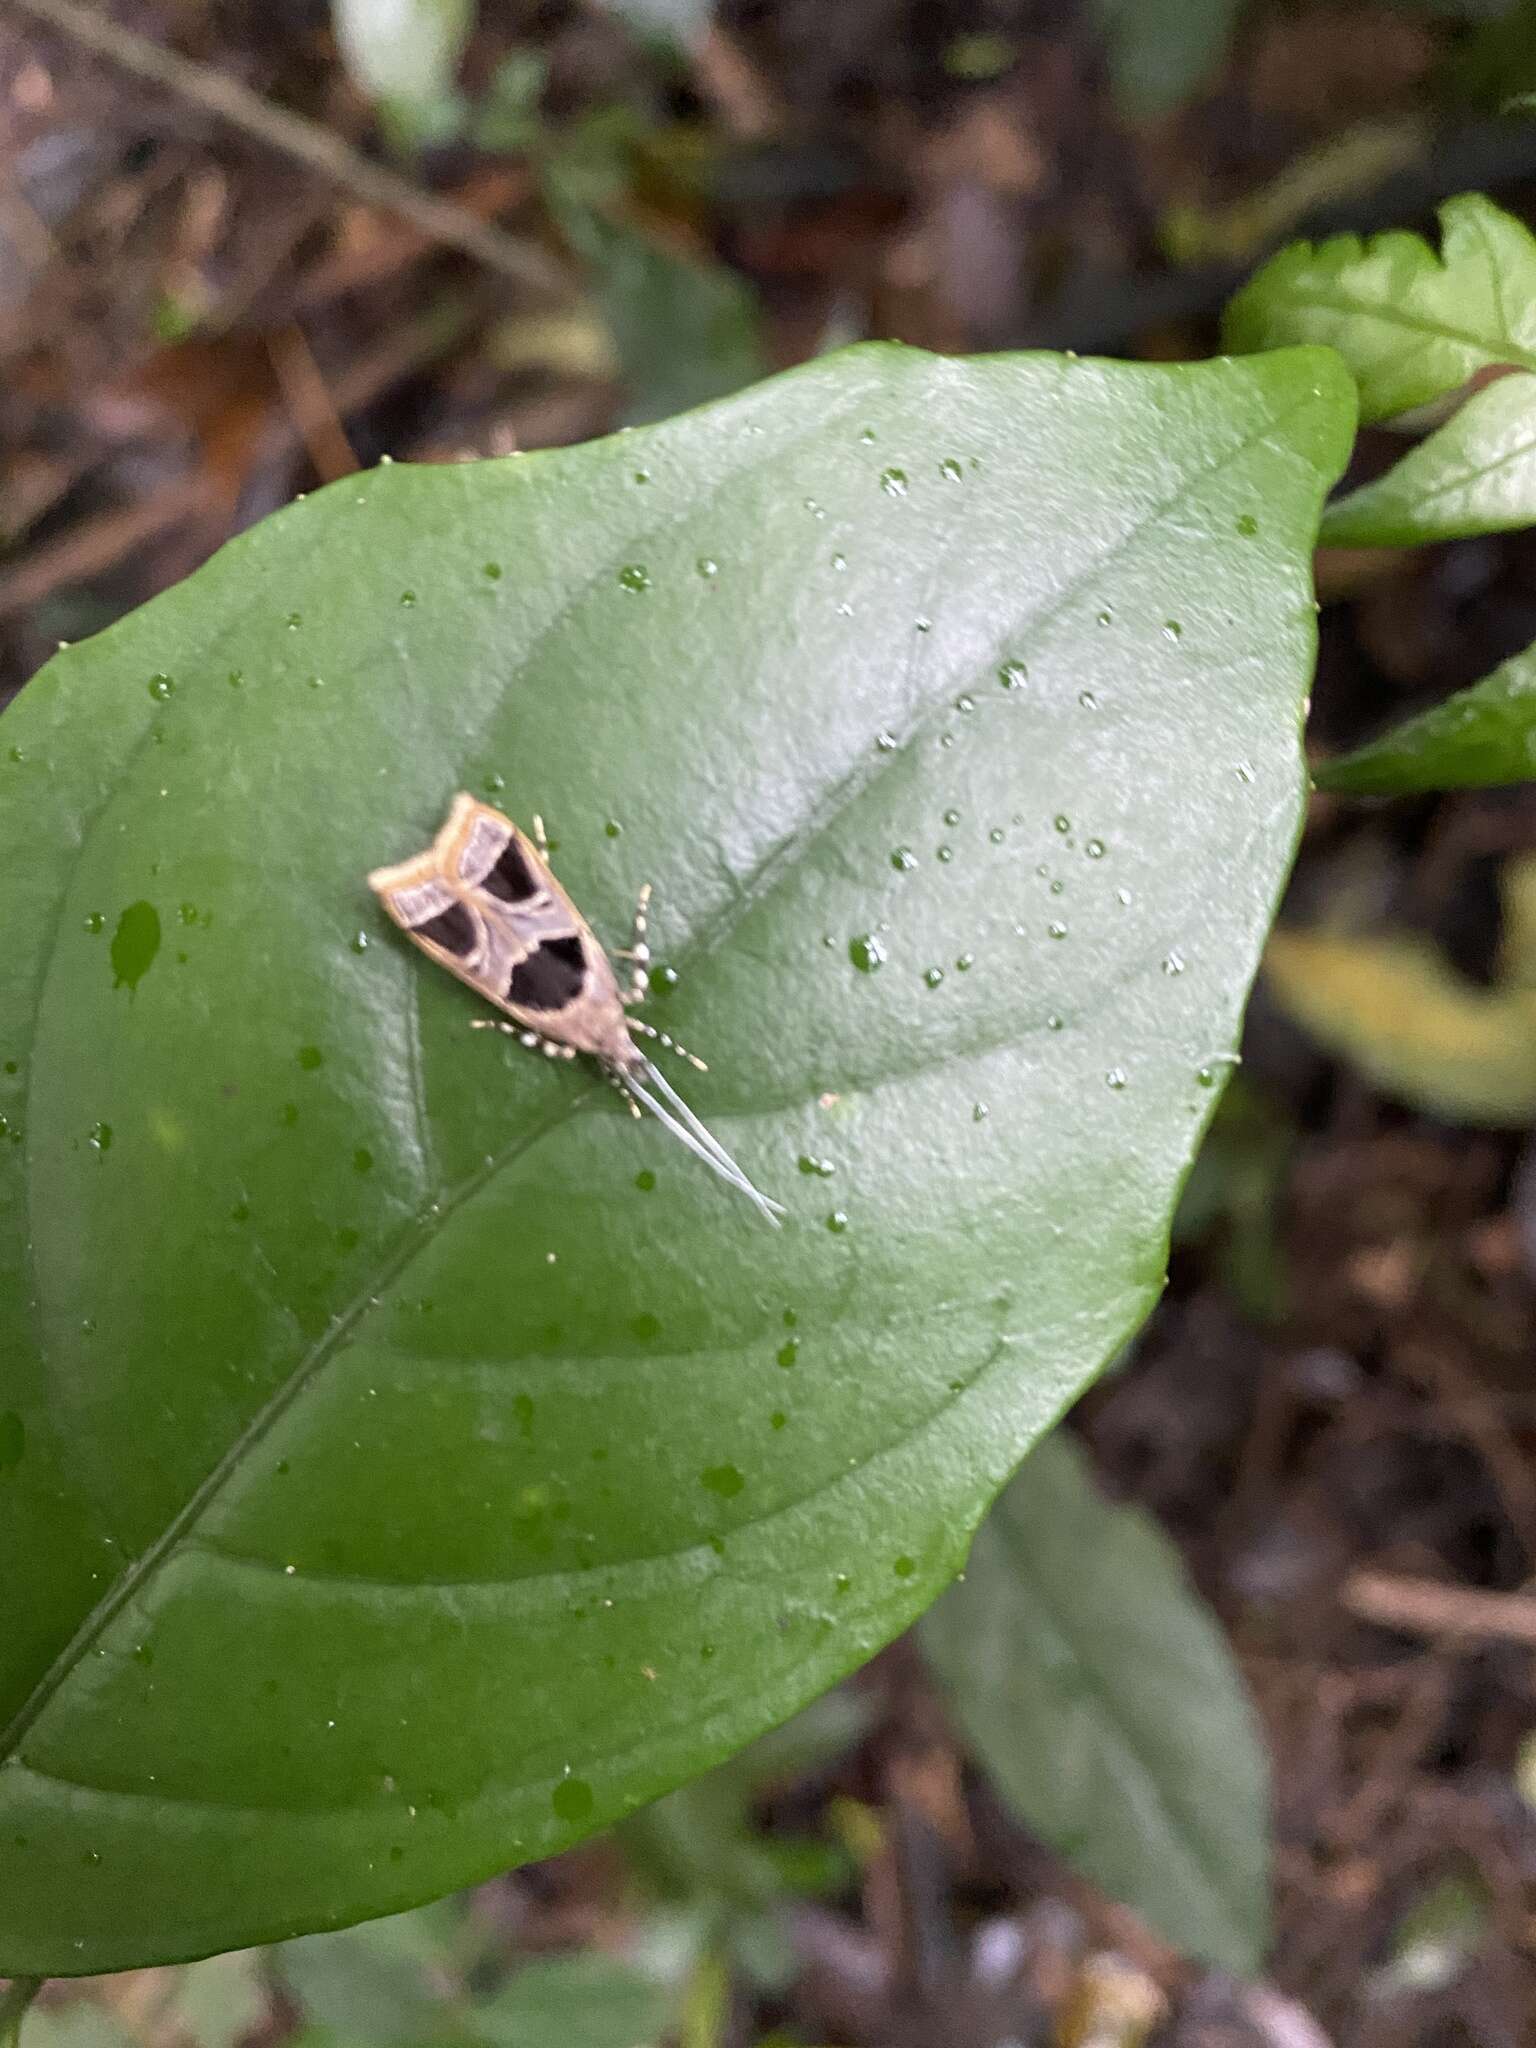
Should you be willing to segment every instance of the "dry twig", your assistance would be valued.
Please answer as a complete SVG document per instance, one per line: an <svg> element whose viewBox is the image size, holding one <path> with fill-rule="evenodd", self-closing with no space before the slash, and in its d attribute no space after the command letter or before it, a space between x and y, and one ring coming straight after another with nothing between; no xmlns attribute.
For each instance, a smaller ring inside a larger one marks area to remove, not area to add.
<svg viewBox="0 0 1536 2048"><path fill-rule="evenodd" d="M1348 1578L1340 1594L1342 1604L1360 1619L1416 1636L1439 1638L1471 1638L1536 1645L1536 1595L1496 1592L1362 1569Z"/></svg>
<svg viewBox="0 0 1536 2048"><path fill-rule="evenodd" d="M274 106L237 81L155 43L76 0L16 0L24 11L120 68L233 125L252 138L284 154L382 210L406 220L434 242L456 249L526 289L558 295L571 289L566 271L542 250L474 216L358 153L338 136L290 110Z"/></svg>

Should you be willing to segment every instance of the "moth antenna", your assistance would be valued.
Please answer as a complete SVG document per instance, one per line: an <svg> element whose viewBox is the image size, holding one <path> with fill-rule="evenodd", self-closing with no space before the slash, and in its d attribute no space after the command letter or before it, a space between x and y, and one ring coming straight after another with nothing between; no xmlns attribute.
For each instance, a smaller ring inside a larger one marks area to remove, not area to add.
<svg viewBox="0 0 1536 2048"><path fill-rule="evenodd" d="M673 1136L723 1180L746 1196L768 1222L777 1228L783 1211L781 1206L762 1194L735 1165L729 1156L701 1143L672 1113L638 1084L632 1081L628 1084L633 1088L632 1104L641 1103Z"/></svg>
<svg viewBox="0 0 1536 2048"><path fill-rule="evenodd" d="M641 1055L638 1068L625 1070L622 1083L628 1092L648 1109L684 1146L704 1161L721 1178L741 1190L767 1220L777 1227L783 1207L761 1193L650 1060ZM650 1094L637 1077L641 1074L658 1092L662 1100Z"/></svg>
<svg viewBox="0 0 1536 2048"><path fill-rule="evenodd" d="M631 1076L623 1084L632 1112L638 1116L641 1104L681 1143L720 1177L755 1199L756 1191L739 1171L731 1172L714 1150L706 1146L639 1082Z"/></svg>
<svg viewBox="0 0 1536 2048"><path fill-rule="evenodd" d="M697 1070L703 1072L709 1071L707 1063L684 1047L667 1033L658 1029L645 1020L632 1018L628 1020L631 1031L638 1031L654 1040L689 1063Z"/></svg>
<svg viewBox="0 0 1536 2048"><path fill-rule="evenodd" d="M704 1161L718 1176L745 1194L768 1220L776 1225L782 1208L759 1192L732 1158L683 1101L649 1060L644 1060L639 1069L628 1069L623 1076L626 1090L649 1110L686 1148ZM662 1099L651 1093L645 1082L654 1084Z"/></svg>

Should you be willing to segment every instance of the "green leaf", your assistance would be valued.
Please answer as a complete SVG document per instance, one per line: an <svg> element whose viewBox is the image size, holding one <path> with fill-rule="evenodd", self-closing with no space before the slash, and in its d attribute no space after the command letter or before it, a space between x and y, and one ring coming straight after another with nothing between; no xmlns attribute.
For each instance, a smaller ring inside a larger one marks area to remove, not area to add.
<svg viewBox="0 0 1536 2048"><path fill-rule="evenodd" d="M475 2006L464 2019L468 2035L492 2048L571 2048L652 2048L668 2025L673 1999L665 1986L626 1963L595 1953L534 1961L524 1964L498 1993Z"/></svg>
<svg viewBox="0 0 1536 2048"><path fill-rule="evenodd" d="M407 144L450 135L457 121L456 75L474 20L474 0L330 0L338 49L346 71L365 96L385 108Z"/></svg>
<svg viewBox="0 0 1536 2048"><path fill-rule="evenodd" d="M1185 102L1219 70L1243 6L1243 0L1092 0L1091 13L1105 41L1111 86L1117 105L1132 115L1153 117L1167 114Z"/></svg>
<svg viewBox="0 0 1536 2048"><path fill-rule="evenodd" d="M744 280L721 265L670 250L622 221L561 197L557 180L551 182L550 201L571 245L589 266L596 303L613 337L627 391L625 418L631 424L645 424L734 392L763 374L764 361L755 296Z"/></svg>
<svg viewBox="0 0 1536 2048"><path fill-rule="evenodd" d="M776 1779L803 1775L849 1747L868 1724L864 1704L846 1692L831 1692L724 1764L621 1823L618 1837L633 1866L654 1893L706 1911L711 1925L728 1941L745 1922L751 1924L754 1956L766 1948L777 1958L769 1976L781 1983L794 1963L782 1936L759 1925L791 1889L782 1840L766 1841L753 1825L751 1805L760 1792Z"/></svg>
<svg viewBox="0 0 1536 2048"><path fill-rule="evenodd" d="M200 1961L181 1970L164 2015L179 2036L198 2044L198 2048L238 2048L238 2044L255 2034L268 2012L269 2001L258 1951L241 1950Z"/></svg>
<svg viewBox="0 0 1536 2048"><path fill-rule="evenodd" d="M471 130L474 145L484 150L502 152L530 152L543 140L541 102L548 80L549 61L546 52L530 47L516 47L500 61L475 109Z"/></svg>
<svg viewBox="0 0 1536 2048"><path fill-rule="evenodd" d="M1474 1867L1444 1872L1414 1902L1394 1932L1390 1957L1370 1972L1368 1986L1375 2000L1403 1999L1442 1991L1464 1972L1493 1933L1495 1914L1494 1901L1480 1873Z"/></svg>
<svg viewBox="0 0 1536 2048"><path fill-rule="evenodd" d="M1256 1969L1267 1944L1268 1792L1265 1754L1240 1677L1221 1632L1187 1585L1177 1553L1149 1515L1104 1501L1075 1442L1060 1431L1037 1446L976 1536L964 1578L924 1617L917 1634L967 1740L997 1788L1031 1829L1180 1948L1243 1973Z"/></svg>
<svg viewBox="0 0 1536 2048"><path fill-rule="evenodd" d="M1477 682L1393 729L1374 742L1319 766L1315 778L1320 787L1356 794L1400 794L1456 788L1498 786L1536 779L1536 648L1524 649Z"/></svg>
<svg viewBox="0 0 1536 2048"><path fill-rule="evenodd" d="M1309 570L1319 499L1345 456L1352 394L1326 353L1163 368L1026 356L954 362L876 346L825 358L714 408L584 448L352 478L268 520L114 630L57 656L0 719L0 852L11 887L0 975L0 1731L0 1968L70 1974L183 1957L387 1913L575 1840L716 1763L818 1694L906 1626L953 1576L975 1523L1022 1453L1142 1320L1161 1287L1169 1212L1207 1118L1290 859L1307 786L1298 735L1316 635ZM485 1009L384 924L364 875L426 843L460 785L548 822L563 883L609 941L627 935L636 886L652 881L658 1021L711 1061L685 1081L698 1112L790 1216L777 1233L595 1076L467 1027Z"/></svg>
<svg viewBox="0 0 1536 2048"><path fill-rule="evenodd" d="M1331 345L1343 354L1359 386L1361 420L1371 422L1413 409L1460 387L1481 370L1506 365L1536 369L1536 242L1523 224L1479 194L1451 199L1440 208L1441 249L1438 254L1418 235L1395 231L1364 240L1352 235L1294 244L1270 260L1228 306L1224 344L1238 353L1304 342Z"/></svg>
<svg viewBox="0 0 1536 2048"><path fill-rule="evenodd" d="M1489 989L1464 980L1429 944L1408 936L1380 937L1276 930L1265 957L1266 980L1277 1002L1330 1051L1352 1062L1376 1087L1441 1117L1499 1127L1524 1128L1536 1114L1536 993L1514 985Z"/></svg>
<svg viewBox="0 0 1536 2048"><path fill-rule="evenodd" d="M1256 1323L1274 1323L1285 1314L1288 1291L1283 1239L1279 1228L1295 1135L1292 1123L1236 1074L1227 1089L1186 1182L1174 1220L1172 1239L1176 1247L1198 1242L1219 1233L1222 1281L1243 1313Z"/></svg>
<svg viewBox="0 0 1536 2048"><path fill-rule="evenodd" d="M93 1999L81 1997L56 2006L33 2006L21 2021L20 2036L21 2048L139 2048L134 2035L111 2011ZM0 2043L12 2048L14 2037L8 2032L5 2016L0 2010Z"/></svg>
<svg viewBox="0 0 1536 2048"><path fill-rule="evenodd" d="M1504 376L1471 397L1454 415L1378 479L1333 502L1325 512L1320 537L1324 544L1340 546L1402 546L1519 529L1536 523L1536 379L1522 373Z"/></svg>
<svg viewBox="0 0 1536 2048"><path fill-rule="evenodd" d="M428 2038L439 2025L454 1978L450 1947L457 1909L446 1902L423 1910L384 1918L337 1933L312 1936L287 1942L275 1951L279 1971L310 2019L339 2036L379 2043L418 2041Z"/></svg>

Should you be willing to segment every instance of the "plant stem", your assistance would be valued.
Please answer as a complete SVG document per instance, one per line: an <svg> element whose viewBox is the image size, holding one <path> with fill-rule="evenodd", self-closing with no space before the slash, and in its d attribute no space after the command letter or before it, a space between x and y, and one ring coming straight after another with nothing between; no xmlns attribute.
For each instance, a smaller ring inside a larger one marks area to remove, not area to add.
<svg viewBox="0 0 1536 2048"><path fill-rule="evenodd" d="M22 2019L45 1980L40 1977L16 1977L0 1989L0 2048L17 2048Z"/></svg>

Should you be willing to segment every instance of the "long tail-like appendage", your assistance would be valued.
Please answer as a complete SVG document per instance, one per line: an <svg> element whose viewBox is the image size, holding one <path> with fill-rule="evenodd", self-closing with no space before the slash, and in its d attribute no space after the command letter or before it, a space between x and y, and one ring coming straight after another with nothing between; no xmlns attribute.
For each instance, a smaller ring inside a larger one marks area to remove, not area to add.
<svg viewBox="0 0 1536 2048"><path fill-rule="evenodd" d="M619 1074L620 1085L690 1151L708 1165L718 1176L741 1191L768 1221L777 1227L783 1208L758 1190L652 1062L642 1054Z"/></svg>

